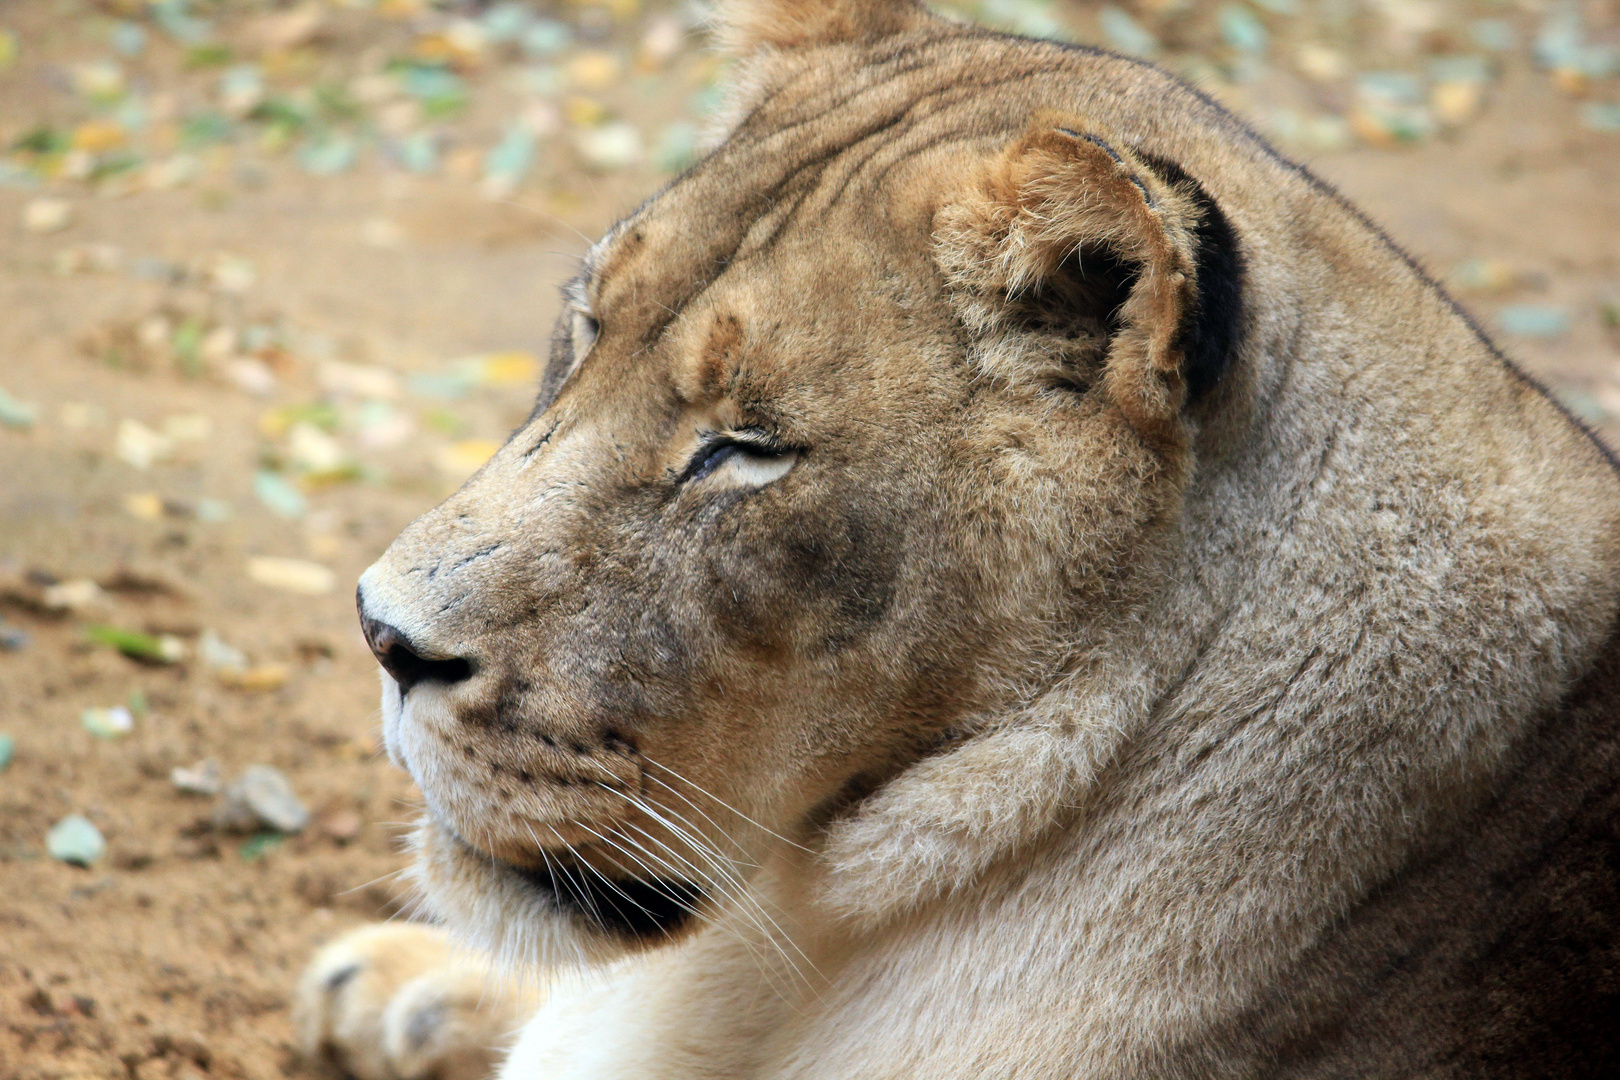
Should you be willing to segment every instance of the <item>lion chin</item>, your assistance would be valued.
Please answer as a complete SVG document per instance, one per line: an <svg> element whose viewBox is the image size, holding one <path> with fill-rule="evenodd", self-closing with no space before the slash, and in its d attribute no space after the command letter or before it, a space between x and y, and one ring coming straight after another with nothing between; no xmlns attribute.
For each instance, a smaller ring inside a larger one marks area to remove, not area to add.
<svg viewBox="0 0 1620 1080"><path fill-rule="evenodd" d="M938 18L908 0L737 0L720 5L721 38L738 58L727 129L709 155L607 233L569 284L533 415L462 489L409 526L359 582L360 623L384 673L384 740L425 797L412 870L433 923L367 927L326 946L299 984L301 1045L363 1080L506 1077L824 1080L861 1078L1584 1077L1619 1073L1620 907L1620 471L1606 451L1493 347L1440 289L1344 200L1197 92L1149 65L1100 51L1001 35Z"/></svg>

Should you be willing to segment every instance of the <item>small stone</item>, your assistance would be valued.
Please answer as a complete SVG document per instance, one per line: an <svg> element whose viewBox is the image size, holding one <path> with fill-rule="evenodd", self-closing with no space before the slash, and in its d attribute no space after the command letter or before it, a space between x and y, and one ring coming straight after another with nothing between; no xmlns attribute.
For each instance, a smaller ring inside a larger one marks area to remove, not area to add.
<svg viewBox="0 0 1620 1080"><path fill-rule="evenodd" d="M261 584L285 591L309 595L322 595L330 592L336 585L336 574L324 565L304 560L275 557L253 557L248 560L247 571L249 578Z"/></svg>
<svg viewBox="0 0 1620 1080"><path fill-rule="evenodd" d="M302 517L307 511L307 501L298 488L285 478L268 470L260 470L254 477L254 492L260 502L278 516L293 519Z"/></svg>
<svg viewBox="0 0 1620 1080"><path fill-rule="evenodd" d="M357 838L362 826L362 820L359 814L350 808L331 812L322 818L320 826L323 833L340 844L346 844Z"/></svg>
<svg viewBox="0 0 1620 1080"><path fill-rule="evenodd" d="M122 460L133 467L144 471L150 469L152 465L168 457L173 452L173 442L166 436L131 418L125 418L120 421L115 440L115 453Z"/></svg>
<svg viewBox="0 0 1620 1080"><path fill-rule="evenodd" d="M106 851L106 843L100 831L83 815L71 814L57 822L49 831L46 838L47 852L54 858L67 863L80 866L89 866L103 857Z"/></svg>
<svg viewBox="0 0 1620 1080"><path fill-rule="evenodd" d="M1157 57L1161 51L1158 39L1130 15L1119 7L1109 5L1101 8L1098 14L1099 25L1110 45L1122 52L1147 58Z"/></svg>
<svg viewBox="0 0 1620 1080"><path fill-rule="evenodd" d="M111 41L115 50L127 57L136 57L145 49L147 38L146 31L139 23L123 20L114 25L111 32Z"/></svg>
<svg viewBox="0 0 1620 1080"><path fill-rule="evenodd" d="M221 254L213 259L208 269L208 279L210 284L219 291L233 295L241 295L249 291L257 281L256 267L249 261L236 256Z"/></svg>
<svg viewBox="0 0 1620 1080"><path fill-rule="evenodd" d="M122 503L126 513L141 520L150 521L159 521L164 515L164 501L156 492L129 493L123 497Z"/></svg>
<svg viewBox="0 0 1620 1080"><path fill-rule="evenodd" d="M1582 105L1580 112L1581 123L1590 130L1607 133L1620 133L1620 102L1587 102Z"/></svg>
<svg viewBox="0 0 1620 1080"><path fill-rule="evenodd" d="M30 644L30 636L24 631L15 627L0 625L0 651L18 652L24 649Z"/></svg>
<svg viewBox="0 0 1620 1080"><path fill-rule="evenodd" d="M1480 292L1506 292L1520 284L1521 275L1512 263L1498 259L1471 259L1457 265L1448 276L1448 283L1460 290Z"/></svg>
<svg viewBox="0 0 1620 1080"><path fill-rule="evenodd" d="M228 380L242 390L255 396L265 397L274 394L277 388L277 381L273 370L261 360L249 357L241 357L230 360L223 368L223 373Z"/></svg>
<svg viewBox="0 0 1620 1080"><path fill-rule="evenodd" d="M467 361L469 370L479 384L489 386L528 387L538 380L542 365L538 357L522 351L496 352Z"/></svg>
<svg viewBox="0 0 1620 1080"><path fill-rule="evenodd" d="M217 795L222 791L223 787L219 763L213 759L207 759L189 767L176 767L171 771L170 778L176 789L184 793L211 796Z"/></svg>
<svg viewBox="0 0 1620 1080"><path fill-rule="evenodd" d="M695 162L699 155L699 134L695 125L687 122L677 122L666 127L653 154L654 161L658 168L666 172L680 172Z"/></svg>
<svg viewBox="0 0 1620 1080"><path fill-rule="evenodd" d="M245 652L224 641L216 631L210 628L205 628L197 640L197 654L206 666L214 670L245 669L249 662Z"/></svg>
<svg viewBox="0 0 1620 1080"><path fill-rule="evenodd" d="M107 601L103 591L94 580L79 577L45 587L41 595L41 602L46 609L58 612L74 612L102 606Z"/></svg>
<svg viewBox="0 0 1620 1080"><path fill-rule="evenodd" d="M1248 9L1235 4L1230 4L1221 9L1219 22L1222 39L1231 47L1241 53L1256 55L1264 53L1268 44L1268 34L1263 23Z"/></svg>
<svg viewBox="0 0 1620 1080"><path fill-rule="evenodd" d="M121 738L134 730L134 717L130 710L121 704L107 708L89 708L82 711L81 722L87 731L98 738L107 739Z"/></svg>
<svg viewBox="0 0 1620 1080"><path fill-rule="evenodd" d="M220 684L228 688L254 692L262 692L277 689L284 685L291 676L290 666L283 664L264 664L245 668L225 668L218 671L216 677Z"/></svg>
<svg viewBox="0 0 1620 1080"><path fill-rule="evenodd" d="M297 798L285 776L278 769L265 765L253 765L248 767L240 778L225 789L222 802L215 812L214 821L219 827L240 831L247 831L261 826L284 833L297 833L309 823L309 813Z"/></svg>
<svg viewBox="0 0 1620 1080"><path fill-rule="evenodd" d="M1524 337L1545 338L1558 338L1568 333L1570 326L1570 316L1567 310L1557 307L1534 305L1513 305L1502 309L1498 315L1498 325L1506 333Z"/></svg>
<svg viewBox="0 0 1620 1080"><path fill-rule="evenodd" d="M572 31L566 24L556 20L542 18L533 22L521 37L520 44L524 52L531 56L546 57L555 56L565 51L572 42Z"/></svg>
<svg viewBox="0 0 1620 1080"><path fill-rule="evenodd" d="M102 243L71 245L56 253L52 261L53 271L62 276L91 273L113 273L122 267L124 258L122 249L115 245Z"/></svg>
<svg viewBox="0 0 1620 1080"><path fill-rule="evenodd" d="M0 772L4 772L14 759L15 745L14 737L8 734L0 734Z"/></svg>
<svg viewBox="0 0 1620 1080"><path fill-rule="evenodd" d="M607 89L620 79L622 70L619 61L612 53L596 50L587 50L579 53L566 64L566 73L575 86L588 91L599 91Z"/></svg>
<svg viewBox="0 0 1620 1080"><path fill-rule="evenodd" d="M379 400L373 400L366 403L358 410L356 440L361 446L371 449L386 449L403 443L415 430L415 424L410 416Z"/></svg>
<svg viewBox="0 0 1620 1080"><path fill-rule="evenodd" d="M490 440L470 439L459 441L441 448L435 456L435 463L444 474L455 479L463 479L469 476L490 459L499 448L499 444Z"/></svg>
<svg viewBox="0 0 1620 1080"><path fill-rule="evenodd" d="M38 411L35 406L16 399L0 388L0 426L21 430L29 430L37 420Z"/></svg>
<svg viewBox="0 0 1620 1080"><path fill-rule="evenodd" d="M331 176L348 170L355 162L357 154L357 145L351 137L341 134L326 133L310 139L303 144L297 155L299 163L308 173L318 176Z"/></svg>
<svg viewBox="0 0 1620 1080"><path fill-rule="evenodd" d="M537 139L534 132L520 122L509 125L501 140L484 157L482 190L487 198L502 198L509 196L518 186L531 168Z"/></svg>
<svg viewBox="0 0 1620 1080"><path fill-rule="evenodd" d="M588 165L602 171L611 171L627 167L639 161L642 155L642 144L639 132L633 125L626 122L614 122L577 133L576 147Z"/></svg>
<svg viewBox="0 0 1620 1080"><path fill-rule="evenodd" d="M23 227L28 231L38 233L50 233L60 231L71 225L73 218L73 208L71 203L62 199L43 197L31 200L24 205L21 218Z"/></svg>

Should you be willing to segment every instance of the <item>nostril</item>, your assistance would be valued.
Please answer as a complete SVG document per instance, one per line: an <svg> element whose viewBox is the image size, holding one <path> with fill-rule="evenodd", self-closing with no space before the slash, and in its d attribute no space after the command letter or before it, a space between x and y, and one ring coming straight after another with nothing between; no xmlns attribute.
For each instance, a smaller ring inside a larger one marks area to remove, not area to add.
<svg viewBox="0 0 1620 1080"><path fill-rule="evenodd" d="M449 685L470 678L473 666L467 659L456 657L439 659L422 655L402 632L389 624L363 617L362 626L366 639L379 663L399 685L402 693L423 682L437 682Z"/></svg>

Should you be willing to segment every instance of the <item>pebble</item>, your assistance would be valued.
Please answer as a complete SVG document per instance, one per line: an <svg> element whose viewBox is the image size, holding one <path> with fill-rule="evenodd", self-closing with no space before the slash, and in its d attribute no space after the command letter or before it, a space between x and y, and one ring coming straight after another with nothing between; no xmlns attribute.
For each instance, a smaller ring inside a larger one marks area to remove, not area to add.
<svg viewBox="0 0 1620 1080"><path fill-rule="evenodd" d="M213 821L216 826L233 831L250 831L262 827L285 833L297 833L309 823L310 814L295 795L289 782L279 770L267 765L252 765L247 768L239 779L225 788L221 802L214 812Z"/></svg>
<svg viewBox="0 0 1620 1080"><path fill-rule="evenodd" d="M309 173L316 176L331 176L348 170L354 165L357 157L357 145L354 139L343 134L325 134L307 141L299 150L297 156L300 165Z"/></svg>
<svg viewBox="0 0 1620 1080"><path fill-rule="evenodd" d="M1483 292L1502 292L1512 289L1520 283L1521 276L1513 264L1501 259L1472 259L1459 264L1448 276L1448 282L1458 289Z"/></svg>
<svg viewBox="0 0 1620 1080"><path fill-rule="evenodd" d="M456 442L442 448L435 456L435 462L442 472L453 479L463 479L474 472L490 459L501 445L491 440L469 439Z"/></svg>
<svg viewBox="0 0 1620 1080"><path fill-rule="evenodd" d="M30 643L30 636L24 631L15 627L0 625L0 651L8 651L15 652L24 650Z"/></svg>
<svg viewBox="0 0 1620 1080"><path fill-rule="evenodd" d="M330 592L336 586L336 575L329 567L309 561L289 558L257 556L248 559L247 572L249 578L261 584L284 591L308 595L322 595Z"/></svg>
<svg viewBox="0 0 1620 1080"><path fill-rule="evenodd" d="M316 425L306 420L299 420L289 428L286 438L287 455L293 467L301 473L319 476L341 473L352 467L347 453L339 441Z"/></svg>
<svg viewBox="0 0 1620 1080"><path fill-rule="evenodd" d="M308 508L307 500L297 487L279 474L266 470L260 470L254 476L254 492L259 501L278 516L291 519L303 517Z"/></svg>
<svg viewBox="0 0 1620 1080"><path fill-rule="evenodd" d="M271 368L261 360L250 357L240 357L229 360L225 365L222 372L227 380L243 391L254 396L267 397L272 395L276 392L278 385L275 374Z"/></svg>
<svg viewBox="0 0 1620 1080"><path fill-rule="evenodd" d="M488 354L464 362L468 371L479 384L489 386L526 387L538 380L542 365L540 359L532 354L519 351L508 351Z"/></svg>
<svg viewBox="0 0 1620 1080"><path fill-rule="evenodd" d="M1149 58L1159 56L1160 44L1155 36L1121 8L1109 5L1101 8L1098 14L1099 25L1111 46L1123 53Z"/></svg>
<svg viewBox="0 0 1620 1080"><path fill-rule="evenodd" d="M121 460L135 468L144 471L170 456L174 448L172 440L163 434L134 419L126 417L120 421L115 438L115 454Z"/></svg>
<svg viewBox="0 0 1620 1080"><path fill-rule="evenodd" d="M1588 102L1581 105L1580 116L1582 124L1590 130L1607 133L1620 133L1620 102Z"/></svg>
<svg viewBox="0 0 1620 1080"><path fill-rule="evenodd" d="M1502 308L1498 315L1498 324L1503 332L1517 336L1548 339L1560 337L1568 333L1570 326L1570 316L1568 310L1558 307L1535 305L1514 305Z"/></svg>
<svg viewBox="0 0 1620 1080"><path fill-rule="evenodd" d="M24 204L21 219L22 225L28 231L38 233L52 233L66 229L73 223L73 205L64 199L42 197L31 200Z"/></svg>
<svg viewBox="0 0 1620 1080"><path fill-rule="evenodd" d="M1247 8L1232 3L1220 9L1219 22L1222 38L1231 47L1241 53L1257 55L1265 53L1268 43L1268 33L1263 23Z"/></svg>
<svg viewBox="0 0 1620 1080"><path fill-rule="evenodd" d="M248 667L249 659L243 651L229 644L213 628L205 628L199 636L197 643L197 652L199 657L207 667L214 670L233 669L240 670Z"/></svg>
<svg viewBox="0 0 1620 1080"><path fill-rule="evenodd" d="M134 729L134 716L128 708L121 704L106 708L86 708L81 714L81 721L85 729L94 736L104 739L117 739L129 734Z"/></svg>
<svg viewBox="0 0 1620 1080"><path fill-rule="evenodd" d="M57 822L47 833L46 848L50 856L60 861L79 866L89 866L102 858L106 851L106 843L102 835L95 825L81 814L71 814Z"/></svg>
<svg viewBox="0 0 1620 1080"><path fill-rule="evenodd" d="M576 146L587 165L602 171L612 171L628 167L639 161L642 155L642 143L640 133L633 125L621 121L582 131L576 137Z"/></svg>
<svg viewBox="0 0 1620 1080"><path fill-rule="evenodd" d="M14 758L15 746L14 737L8 734L0 734L0 772L4 772L10 765Z"/></svg>
<svg viewBox="0 0 1620 1080"><path fill-rule="evenodd" d="M41 595L41 602L48 610L62 612L82 611L102 606L106 603L106 597L100 586L88 577L59 582L45 587Z"/></svg>
<svg viewBox="0 0 1620 1080"><path fill-rule="evenodd" d="M253 692L262 692L277 689L284 685L292 675L289 665L272 663L243 668L222 668L215 675L220 684L228 688Z"/></svg>
<svg viewBox="0 0 1620 1080"><path fill-rule="evenodd" d="M0 388L0 426L21 430L29 430L37 420L38 410L36 406L16 399Z"/></svg>
<svg viewBox="0 0 1620 1080"><path fill-rule="evenodd" d="M171 770L170 779L175 788L183 793L210 796L218 795L224 789L219 764L215 759L207 759L188 768L178 766Z"/></svg>
<svg viewBox="0 0 1620 1080"><path fill-rule="evenodd" d="M139 492L125 495L121 501L126 513L141 520L158 521L164 516L164 506L162 498L155 492Z"/></svg>
<svg viewBox="0 0 1620 1080"><path fill-rule="evenodd" d="M339 361L326 361L317 368L316 375L321 388L329 393L368 399L395 399L402 393L400 379L394 372L384 367ZM398 246L398 226L382 220L380 224L393 230L389 241L374 245L381 247ZM375 221L367 224L368 234L379 222Z"/></svg>
<svg viewBox="0 0 1620 1080"><path fill-rule="evenodd" d="M329 837L341 844L346 844L352 841L358 836L362 826L362 820L359 814L353 810L338 810L325 815L320 822L321 830Z"/></svg>

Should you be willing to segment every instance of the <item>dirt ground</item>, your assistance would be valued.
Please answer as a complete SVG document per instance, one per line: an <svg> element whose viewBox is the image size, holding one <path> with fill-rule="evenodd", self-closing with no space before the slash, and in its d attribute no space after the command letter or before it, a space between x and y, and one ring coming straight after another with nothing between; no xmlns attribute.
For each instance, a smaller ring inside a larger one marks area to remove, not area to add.
<svg viewBox="0 0 1620 1080"><path fill-rule="evenodd" d="M0 735L14 739L15 759L0 768L0 1079L300 1076L287 1015L288 991L311 948L346 928L402 911L400 836L415 810L411 784L376 751L377 672L354 624L352 582L406 522L440 498L528 409L532 371L555 309L554 293L584 242L660 180L651 167L589 173L566 159L538 185L493 199L491 185L451 171L419 175L371 163L321 176L272 158L254 175L101 190L62 182L0 187L0 388L34 414L0 429L0 631L26 638L0 649ZM1461 280L1461 299L1491 328L1515 305L1568 312L1568 329L1498 340L1613 442L1620 438L1620 135L1582 125L1566 91L1527 64L1507 65L1477 120L1451 135L1407 146L1298 151L1438 275ZM281 769L313 820L296 834L229 832L211 823L216 799L178 790L170 772L213 758L228 782L253 763ZM63 3L7 0L0 23L37 50L0 77L0 133L8 142L56 105L35 76L88 48L60 28ZM46 832L67 814L84 814L106 839L106 853L85 868L49 856ZM91 637L107 625L170 640L174 662L131 659ZM265 581L261 557L297 559L332 571L295 592ZM134 722L127 733L91 733L82 714L123 703ZM40 198L63 198L72 222L47 230L25 222ZM1229 95L1239 107L1253 107L1265 87L1242 86ZM207 341L217 327L233 328L234 342Z"/></svg>

